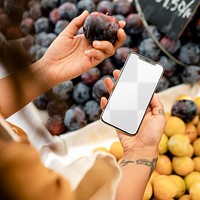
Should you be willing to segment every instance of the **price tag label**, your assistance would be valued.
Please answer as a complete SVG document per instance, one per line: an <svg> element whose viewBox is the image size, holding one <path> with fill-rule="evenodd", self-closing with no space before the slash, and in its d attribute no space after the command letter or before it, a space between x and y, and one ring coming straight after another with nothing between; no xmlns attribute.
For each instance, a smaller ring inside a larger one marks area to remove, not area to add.
<svg viewBox="0 0 200 200"><path fill-rule="evenodd" d="M200 4L200 0L139 0L140 5L147 20L154 25L162 32L163 32L171 38L174 39L178 39L185 28L192 18L197 9Z"/></svg>

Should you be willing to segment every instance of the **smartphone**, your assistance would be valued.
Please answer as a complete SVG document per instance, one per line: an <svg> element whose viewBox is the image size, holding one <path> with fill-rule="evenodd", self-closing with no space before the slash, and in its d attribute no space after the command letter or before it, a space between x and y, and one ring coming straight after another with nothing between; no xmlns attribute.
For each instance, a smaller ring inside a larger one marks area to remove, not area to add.
<svg viewBox="0 0 200 200"><path fill-rule="evenodd" d="M114 89L109 98L106 106L101 115L101 120L106 123L129 134L134 135L137 133L149 104L155 91L161 77L163 73L163 67L159 64L141 55L135 53L131 53L127 58L125 63L122 69L119 77L115 85Z"/></svg>

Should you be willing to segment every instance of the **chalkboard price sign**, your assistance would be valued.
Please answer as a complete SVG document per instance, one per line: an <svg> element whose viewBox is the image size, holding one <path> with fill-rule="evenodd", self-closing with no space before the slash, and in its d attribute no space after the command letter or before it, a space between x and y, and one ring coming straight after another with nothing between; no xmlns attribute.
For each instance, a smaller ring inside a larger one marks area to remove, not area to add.
<svg viewBox="0 0 200 200"><path fill-rule="evenodd" d="M185 28L191 19L200 4L200 0L139 0L140 5L147 20L151 23L157 26L158 29L163 32L171 38L174 39L178 39Z"/></svg>

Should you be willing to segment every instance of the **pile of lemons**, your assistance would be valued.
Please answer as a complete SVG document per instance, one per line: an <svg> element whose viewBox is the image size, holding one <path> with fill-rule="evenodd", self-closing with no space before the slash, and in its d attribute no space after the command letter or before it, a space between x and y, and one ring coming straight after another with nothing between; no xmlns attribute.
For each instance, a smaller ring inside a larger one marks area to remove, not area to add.
<svg viewBox="0 0 200 200"><path fill-rule="evenodd" d="M194 101L198 107L199 113L190 123L186 123L181 119L175 116L171 116L171 113L166 113L167 123L165 129L158 147L159 155L157 164L155 169L151 176L146 188L144 195L143 200L147 200L151 199L156 200L171 200L175 199L182 200L200 200L200 117L200 97L193 99L187 95L179 95L176 100L186 99ZM121 145L119 141L112 143L109 150L104 147L99 147L93 150L95 151L102 150L110 153L115 156L118 161L123 157L123 150Z"/></svg>

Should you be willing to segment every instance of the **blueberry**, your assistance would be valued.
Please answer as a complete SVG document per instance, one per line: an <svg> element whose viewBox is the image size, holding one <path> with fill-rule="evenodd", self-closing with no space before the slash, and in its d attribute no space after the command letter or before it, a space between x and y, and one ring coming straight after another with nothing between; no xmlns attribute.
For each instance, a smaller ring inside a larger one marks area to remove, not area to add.
<svg viewBox="0 0 200 200"><path fill-rule="evenodd" d="M49 116L47 120L46 126L49 131L52 135L59 135L63 133L66 129L64 122L63 117L59 115L52 115L54 116Z"/></svg>
<svg viewBox="0 0 200 200"><path fill-rule="evenodd" d="M32 61L36 61L36 55L38 51L41 47L42 46L36 44L32 46L31 46L28 51L28 53Z"/></svg>
<svg viewBox="0 0 200 200"><path fill-rule="evenodd" d="M54 32L58 35L66 28L69 23L69 21L67 20L61 20L57 21L57 22L55 26Z"/></svg>
<svg viewBox="0 0 200 200"><path fill-rule="evenodd" d="M59 6L58 11L60 18L61 19L69 20L70 21L76 17L78 16L78 10L75 4L70 2L67 2Z"/></svg>
<svg viewBox="0 0 200 200"><path fill-rule="evenodd" d="M194 66L193 65L189 66L185 67L185 68L182 73L181 76L181 77L183 81L183 82L188 83L194 83L200 80L200 66Z"/></svg>
<svg viewBox="0 0 200 200"><path fill-rule="evenodd" d="M50 30L49 19L45 17L40 17L42 18L37 19L35 23L35 30L36 34L42 32L49 32Z"/></svg>
<svg viewBox="0 0 200 200"><path fill-rule="evenodd" d="M49 116L58 115L64 116L66 111L68 108L68 106L66 102L62 100L56 99L49 101L49 103L47 105L47 112Z"/></svg>
<svg viewBox="0 0 200 200"><path fill-rule="evenodd" d="M86 10L90 13L94 12L96 8L96 6L94 2L92 1L94 0L81 0L77 3L78 13L80 14L85 10Z"/></svg>
<svg viewBox="0 0 200 200"><path fill-rule="evenodd" d="M125 21L126 19L123 15L119 14L115 14L111 16L115 17L118 21Z"/></svg>
<svg viewBox="0 0 200 200"><path fill-rule="evenodd" d="M180 52L178 56L178 57L182 62L186 64L191 65L199 63L200 59L200 50L199 46L193 43L189 42L185 44L181 47Z"/></svg>
<svg viewBox="0 0 200 200"><path fill-rule="evenodd" d="M77 4L77 0L60 0L60 4L65 4L63 3L70 2L76 4Z"/></svg>
<svg viewBox="0 0 200 200"><path fill-rule="evenodd" d="M132 37L130 35L126 35L126 39L122 46L125 47L129 47L130 49L133 45Z"/></svg>
<svg viewBox="0 0 200 200"><path fill-rule="evenodd" d="M75 102L79 104L83 104L91 98L90 89L90 87L89 87L83 83L81 82L77 84L74 88L72 96Z"/></svg>
<svg viewBox="0 0 200 200"><path fill-rule="evenodd" d="M68 100L72 93L73 89L73 83L70 79L70 81L66 81L61 83L61 84L58 85L53 87L52 89L54 93L59 99L64 100Z"/></svg>
<svg viewBox="0 0 200 200"><path fill-rule="evenodd" d="M58 20L59 22L60 18L58 11L58 8L56 8L52 10L49 14L49 19L52 24L55 25L57 22Z"/></svg>
<svg viewBox="0 0 200 200"><path fill-rule="evenodd" d="M159 58L160 53L160 49L159 48L151 38L148 38L144 40L139 44L138 50L139 48L139 54L143 55L153 60L158 60Z"/></svg>
<svg viewBox="0 0 200 200"><path fill-rule="evenodd" d="M84 109L85 112L87 117L88 117L88 121L91 122L95 121L99 119L101 113L101 109L98 102L94 100L91 100L89 101L85 104Z"/></svg>
<svg viewBox="0 0 200 200"><path fill-rule="evenodd" d="M183 99L185 100L180 100L175 102L172 107L171 112L173 116L176 116L180 118L186 123L187 123L193 120L198 113L198 109L196 104L192 101L191 100L187 100Z"/></svg>
<svg viewBox="0 0 200 200"><path fill-rule="evenodd" d="M87 124L87 121L86 116L83 110L79 107L75 107L73 108L72 108L68 110L67 111L64 118L64 122L65 126L69 129L67 130L74 131L83 127Z"/></svg>
<svg viewBox="0 0 200 200"><path fill-rule="evenodd" d="M103 96L108 98L109 95L105 85L104 82L103 78L102 78L96 82L93 86L92 91L92 95L95 100L99 102L100 102L101 97L103 97Z"/></svg>

